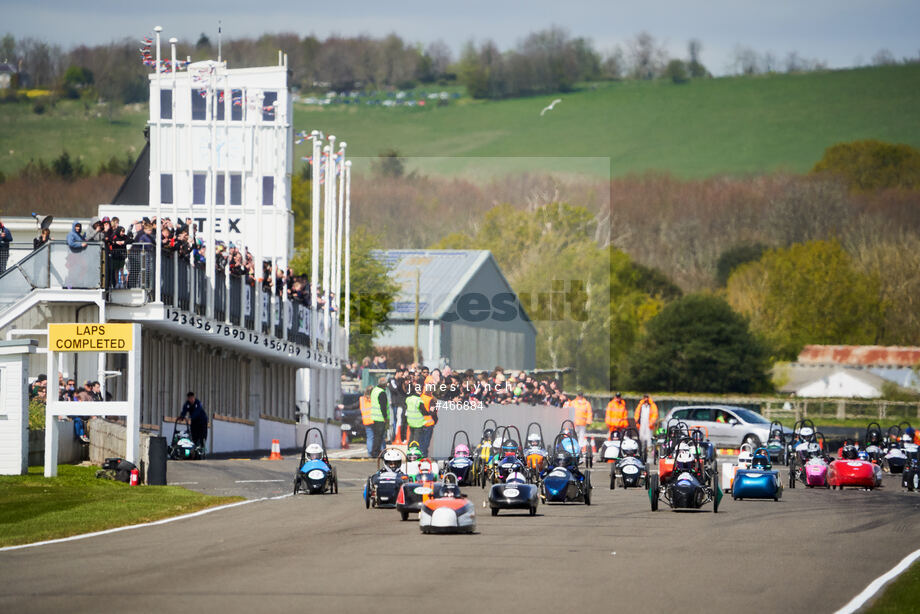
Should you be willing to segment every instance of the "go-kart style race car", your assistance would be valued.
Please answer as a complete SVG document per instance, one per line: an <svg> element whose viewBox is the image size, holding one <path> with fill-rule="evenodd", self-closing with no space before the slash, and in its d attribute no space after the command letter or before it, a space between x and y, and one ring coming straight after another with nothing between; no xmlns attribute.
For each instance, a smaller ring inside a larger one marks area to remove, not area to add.
<svg viewBox="0 0 920 614"><path fill-rule="evenodd" d="M493 454L494 440L496 436L497 424L493 419L487 419L483 424L483 428L481 438L473 453L474 469L474 483L478 485L481 483Z"/></svg>
<svg viewBox="0 0 920 614"><path fill-rule="evenodd" d="M597 451L598 457L597 461L600 463L616 463L620 458L620 448L627 429L616 428L610 431L607 439L603 441ZM636 439L638 442L638 435Z"/></svg>
<svg viewBox="0 0 920 614"><path fill-rule="evenodd" d="M742 469L749 469L752 461L754 449L750 443L743 443L740 448L735 464L731 466L728 470L720 473L720 486L724 492L731 492L734 479L737 472Z"/></svg>
<svg viewBox="0 0 920 614"><path fill-rule="evenodd" d="M906 463L901 473L902 481L902 486L911 492L920 490L920 447L912 441L902 441L902 448L906 457ZM906 432L902 437L911 437Z"/></svg>
<svg viewBox="0 0 920 614"><path fill-rule="evenodd" d="M709 502L713 502L713 512L717 513L723 494L718 482L718 475L707 475L703 452L690 437L681 437L674 448L672 470L664 477L659 480L659 476L655 475L651 476L648 491L652 511L657 511L662 498L673 509L698 509Z"/></svg>
<svg viewBox="0 0 920 614"><path fill-rule="evenodd" d="M536 422L531 422L527 428L527 436L526 446L523 452L526 465L530 469L537 480L547 467L549 463L549 454L546 449L541 425Z"/></svg>
<svg viewBox="0 0 920 614"><path fill-rule="evenodd" d="M502 457L495 462L495 476L499 481L491 486L488 499L492 515L496 517L501 509L528 509L531 515L535 515L539 499L539 487L534 483L533 472L523 461L523 451L513 438L509 434L512 427L505 427L502 446Z"/></svg>
<svg viewBox="0 0 920 614"><path fill-rule="evenodd" d="M473 533L476 528L475 510L473 504L460 492L456 476L448 472L434 490L434 495L422 503L419 510L419 526L422 533Z"/></svg>
<svg viewBox="0 0 920 614"><path fill-rule="evenodd" d="M406 452L406 462L403 469L410 481L417 481L421 473L420 464L423 459L419 443L413 440L408 444ZM432 459L427 459L429 467L436 475L440 472L438 463Z"/></svg>
<svg viewBox="0 0 920 614"><path fill-rule="evenodd" d="M868 460L860 459L860 451L857 446L846 441L838 452L838 458L829 464L828 473L828 482L832 489L838 489L842 490L846 487L862 488L871 490L881 486L882 482L882 471L880 466Z"/></svg>
<svg viewBox="0 0 920 614"><path fill-rule="evenodd" d="M578 460L580 463L583 459L587 468L593 467L593 454L589 452L583 455L581 451L587 449L587 440L579 440L576 434L576 428L573 421L570 419L564 419L560 426L559 434L571 436L576 443L575 447L578 455Z"/></svg>
<svg viewBox="0 0 920 614"><path fill-rule="evenodd" d="M398 493L395 506L403 521L408 520L410 513L418 513L422 504L430 498L438 496L435 487L438 480L438 473L432 460L427 458L418 461L419 472L415 478L408 481L403 482Z"/></svg>
<svg viewBox="0 0 920 614"><path fill-rule="evenodd" d="M884 450L884 463L890 474L899 474L903 472L908 463L908 458L905 448L905 444L913 444L913 440L910 435L902 431L900 425L892 425L887 432L887 442Z"/></svg>
<svg viewBox="0 0 920 614"><path fill-rule="evenodd" d="M300 460L294 480L293 494L303 493L308 494L338 494L338 489L337 473L335 468L330 465L325 446L323 434L318 428L312 427L305 432ZM315 432L318 436L318 441L309 442L310 432Z"/></svg>
<svg viewBox="0 0 920 614"><path fill-rule="evenodd" d="M786 465L789 463L790 446L785 430L780 422L774 421L770 423L769 432L766 444L766 449L771 462Z"/></svg>
<svg viewBox="0 0 920 614"><path fill-rule="evenodd" d="M469 437L466 431L460 430L454 433L451 446L452 455L446 460L441 469L442 473L452 473L457 479L460 485L465 486L472 485L477 481L476 476L473 457L472 456ZM458 436L462 434L464 442L457 443Z"/></svg>
<svg viewBox="0 0 920 614"><path fill-rule="evenodd" d="M579 466L578 443L571 434L559 433L554 440L553 447L555 454L552 465L543 476L540 486L542 499L546 502L583 502L587 505L591 505L591 470L586 468L583 473Z"/></svg>
<svg viewBox="0 0 920 614"><path fill-rule="evenodd" d="M190 420L187 418L182 421L182 430L179 429L180 421L176 420L174 423L174 429L171 441L167 448L167 457L171 460L203 460L206 455L204 445L198 446L192 441L190 433Z"/></svg>
<svg viewBox="0 0 920 614"><path fill-rule="evenodd" d="M501 447L492 449L497 452L492 458L487 468L486 479L481 483L484 489L486 480L491 484L503 483L511 473L518 472L526 474L530 478L531 470L525 466L524 453L518 442L520 437L518 429L514 425L501 427L501 437L497 439L501 442Z"/></svg>
<svg viewBox="0 0 920 614"><path fill-rule="evenodd" d="M764 446L753 452L749 467L736 470L732 486L732 496L734 500L749 499L772 499L777 502L782 495L782 485L778 471L772 469L768 451Z"/></svg>
<svg viewBox="0 0 920 614"><path fill-rule="evenodd" d="M797 423L794 428L793 440L791 444L792 449L788 457L789 461L789 487L794 489L798 481L810 488L817 487L829 487L828 475L830 459L825 453L826 445L823 434L816 431L813 422L807 419Z"/></svg>
<svg viewBox="0 0 920 614"><path fill-rule="evenodd" d="M618 479L623 489L640 487L649 488L649 472L641 457L641 447L638 440L639 435L637 430L631 427L624 431L624 435L620 443L618 451L618 459L610 465L610 490L615 489Z"/></svg>
<svg viewBox="0 0 920 614"><path fill-rule="evenodd" d="M404 470L406 465L406 454L398 448L387 448L378 455L376 472L368 477L363 492L363 497L366 507L385 508L394 508L400 487L408 478Z"/></svg>

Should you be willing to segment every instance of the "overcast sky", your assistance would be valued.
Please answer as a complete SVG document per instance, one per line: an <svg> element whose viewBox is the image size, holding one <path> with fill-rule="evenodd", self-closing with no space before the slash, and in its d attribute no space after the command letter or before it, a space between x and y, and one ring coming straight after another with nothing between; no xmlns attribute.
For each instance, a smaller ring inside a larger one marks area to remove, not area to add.
<svg viewBox="0 0 920 614"><path fill-rule="evenodd" d="M445 40L456 52L467 39L494 39L502 49L512 46L529 32L558 24L575 36L589 37L603 53L645 29L665 44L673 56L684 57L687 39L698 38L703 42L703 62L717 75L728 71L735 46L742 45L783 58L791 50L803 57L826 62L832 68L867 63L880 48L887 48L898 58L920 55L920 0L601 0L590 2L575 0L462 0L448 3L441 0L338 0L330 3L299 0L230 0L133 2L122 0L0 0L0 32L43 38L68 48L80 43L97 44L128 36L137 38L152 31L154 25L163 25L165 35L193 41L204 31L215 41L219 18L226 37L255 36L265 32L291 32L323 38L331 34L379 36L394 32L411 41Z"/></svg>

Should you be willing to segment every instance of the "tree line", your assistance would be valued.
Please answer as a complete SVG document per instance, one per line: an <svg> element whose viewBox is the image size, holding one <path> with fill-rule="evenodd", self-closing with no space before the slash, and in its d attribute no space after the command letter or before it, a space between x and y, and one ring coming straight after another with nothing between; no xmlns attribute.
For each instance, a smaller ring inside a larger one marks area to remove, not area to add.
<svg viewBox="0 0 920 614"><path fill-rule="evenodd" d="M667 78L677 83L711 76L701 59L703 44L699 39L688 39L685 57L672 57L662 42L646 31L602 51L589 39L570 35L564 28L552 27L530 33L510 49L500 49L494 41L468 42L457 58L442 40L424 44L405 40L394 33L384 37L358 36L330 36L324 39L295 33L264 34L256 38L233 38L222 41L221 52L232 68L276 64L278 49L287 54L293 86L304 91L410 89L420 84L464 85L472 97L492 99L569 91L579 83L602 80ZM145 102L147 95L147 79L150 69L141 63L138 51L140 35L97 45L79 45L69 49L33 37L17 38L8 33L0 39L0 59L16 67L12 89L0 94L0 100L16 100L16 88L43 88L71 98L83 96L115 103ZM824 63L790 52L782 59L770 52L761 53L740 44L734 51L731 69L739 75L781 71L798 72L824 69ZM179 40L179 57L194 61L217 58L217 44L203 32L196 41ZM889 51L881 50L871 59L876 65L898 63Z"/></svg>

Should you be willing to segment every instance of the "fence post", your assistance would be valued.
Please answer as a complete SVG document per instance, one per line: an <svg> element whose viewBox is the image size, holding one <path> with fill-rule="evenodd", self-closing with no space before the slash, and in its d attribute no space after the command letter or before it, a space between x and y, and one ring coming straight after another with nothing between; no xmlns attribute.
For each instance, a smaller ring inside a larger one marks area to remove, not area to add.
<svg viewBox="0 0 920 614"><path fill-rule="evenodd" d="M807 418L808 414L808 400L804 401L803 406L802 415Z"/></svg>
<svg viewBox="0 0 920 614"><path fill-rule="evenodd" d="M838 400L836 414L836 419L840 420L844 420L846 417L846 404L845 400L841 399L842 400Z"/></svg>
<svg viewBox="0 0 920 614"><path fill-rule="evenodd" d="M886 418L886 407L887 403L885 401L881 401L883 402L879 403L878 412L879 416L879 420L882 420Z"/></svg>

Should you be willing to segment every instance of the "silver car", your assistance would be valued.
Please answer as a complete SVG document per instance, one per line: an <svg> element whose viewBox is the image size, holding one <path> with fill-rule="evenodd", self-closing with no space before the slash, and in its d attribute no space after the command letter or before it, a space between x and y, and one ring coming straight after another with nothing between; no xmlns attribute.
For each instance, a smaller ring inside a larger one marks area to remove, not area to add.
<svg viewBox="0 0 920 614"><path fill-rule="evenodd" d="M676 418L691 426L703 426L708 430L710 441L717 446L726 447L739 447L744 443L750 443L755 449L768 441L771 422L758 413L742 407L722 405L678 406L669 411L661 425L665 427L670 419ZM791 434L793 430L783 427L784 433Z"/></svg>

